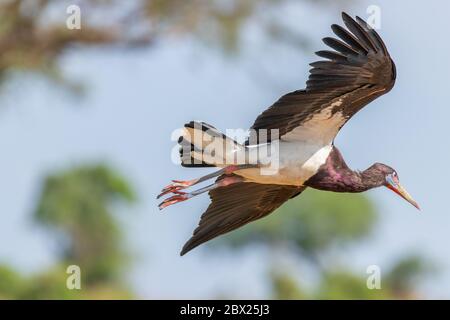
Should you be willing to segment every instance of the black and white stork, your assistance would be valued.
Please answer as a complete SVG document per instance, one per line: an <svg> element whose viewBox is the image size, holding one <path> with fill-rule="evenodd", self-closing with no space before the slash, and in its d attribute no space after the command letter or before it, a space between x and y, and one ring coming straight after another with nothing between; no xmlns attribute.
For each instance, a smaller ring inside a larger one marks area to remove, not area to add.
<svg viewBox="0 0 450 320"><path fill-rule="evenodd" d="M380 36L361 18L354 19L342 12L342 17L347 29L335 24L330 27L339 39L327 37L323 39L324 43L335 50L319 51L315 54L327 60L314 62L305 89L292 92L281 97L276 103L259 115L251 128L258 132L264 129L278 129L278 139L269 138L265 146L278 143L278 170L272 174L262 174L263 161L252 164L244 162L226 162L229 155L247 154L263 145L259 143L240 144L206 123L193 121L185 125L183 133L179 140L181 147L181 165L188 167L214 166L222 169L198 179L183 181L175 181L164 189L158 197L173 193L159 205L160 209L208 191L212 202L202 216L198 226L181 251L181 256L204 242L268 215L288 200L299 195L306 187L335 192L361 192L377 187L384 186L392 190L419 209L418 205L400 184L395 169L377 162L364 171L353 171L346 164L341 154L334 144L335 136L347 121L368 103L391 90L396 78L395 66ZM189 193L181 190L218 176L214 184ZM207 141L217 140L226 147L224 152L208 152Z"/></svg>

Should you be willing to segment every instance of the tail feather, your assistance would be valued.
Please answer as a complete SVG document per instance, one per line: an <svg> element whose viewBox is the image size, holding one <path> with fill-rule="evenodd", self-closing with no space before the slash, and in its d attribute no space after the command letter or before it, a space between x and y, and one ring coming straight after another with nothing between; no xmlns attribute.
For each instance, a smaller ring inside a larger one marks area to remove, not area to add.
<svg viewBox="0 0 450 320"><path fill-rule="evenodd" d="M187 140L182 136L181 135L178 141L180 148L179 150L180 152L181 165L184 167L214 167L214 165L206 163L205 161L199 160L194 157L194 152L198 152L198 150L191 142Z"/></svg>
<svg viewBox="0 0 450 320"><path fill-rule="evenodd" d="M204 122L192 121L184 125L183 133L179 138L178 142L180 146L180 153L181 165L185 167L222 167L231 164L235 164L235 154L240 151L245 152L245 147L219 131L214 127ZM233 163L229 163L231 158Z"/></svg>

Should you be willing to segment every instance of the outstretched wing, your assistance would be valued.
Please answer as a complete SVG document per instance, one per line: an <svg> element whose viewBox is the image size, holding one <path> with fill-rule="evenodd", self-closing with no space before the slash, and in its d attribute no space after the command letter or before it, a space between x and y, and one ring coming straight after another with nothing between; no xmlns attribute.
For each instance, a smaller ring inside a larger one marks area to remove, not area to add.
<svg viewBox="0 0 450 320"><path fill-rule="evenodd" d="M186 242L180 254L183 255L194 248L207 241L238 228L248 223L261 218L269 214L289 199L301 193L306 187L287 186L279 185L261 184L249 182L242 182L211 190L209 194L212 201L208 208L202 215L198 226L195 230L192 237Z"/></svg>
<svg viewBox="0 0 450 320"><path fill-rule="evenodd" d="M323 38L324 43L335 51L318 51L317 55L328 60L312 63L306 89L292 92L280 98L275 104L258 116L252 127L254 129L278 129L280 139L288 141L298 141L306 140L319 143L329 143L333 140L340 129L354 114L374 99L386 93L393 87L396 76L395 66L383 42L377 32L369 27L365 21L358 17L354 20L345 13L341 15L348 30L338 25L332 25L332 30L341 39L329 38Z"/></svg>

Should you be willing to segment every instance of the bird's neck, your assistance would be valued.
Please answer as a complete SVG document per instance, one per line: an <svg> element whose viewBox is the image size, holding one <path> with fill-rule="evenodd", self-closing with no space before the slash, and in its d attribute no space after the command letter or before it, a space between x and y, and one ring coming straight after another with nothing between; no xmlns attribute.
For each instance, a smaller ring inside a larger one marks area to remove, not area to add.
<svg viewBox="0 0 450 320"><path fill-rule="evenodd" d="M352 170L348 167L339 151L339 150L334 146L325 164L321 166L317 173L304 183L310 187L321 190L339 192L351 192L355 193L359 192L363 192L381 185L375 173L375 168L372 166L361 172Z"/></svg>
<svg viewBox="0 0 450 320"><path fill-rule="evenodd" d="M382 175L381 177L379 171L377 171L374 165L361 172L357 172L353 171L355 175L357 175L360 181L360 184L361 188L364 188L363 192L364 191L378 187L382 186L384 181Z"/></svg>

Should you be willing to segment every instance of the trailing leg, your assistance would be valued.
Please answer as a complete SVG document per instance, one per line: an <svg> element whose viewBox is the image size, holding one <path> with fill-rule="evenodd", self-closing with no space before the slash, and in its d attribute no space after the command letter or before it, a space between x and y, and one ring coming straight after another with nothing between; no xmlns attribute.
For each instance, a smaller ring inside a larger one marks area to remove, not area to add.
<svg viewBox="0 0 450 320"><path fill-rule="evenodd" d="M246 164L242 165L231 165L224 168L215 172L208 174L197 179L187 180L172 180L172 183L162 189L161 193L157 197L157 199L169 193L176 193L181 190L192 186L197 184L219 176L223 174L229 175L233 173L238 170L251 168L252 167L256 167L256 165L249 165Z"/></svg>
<svg viewBox="0 0 450 320"><path fill-rule="evenodd" d="M181 202L189 199L200 194L204 193L216 188L221 187L227 186L232 184L245 181L243 180L245 179L239 176L233 175L231 176L226 176L222 179L221 179L210 185L188 193L188 192L179 191L179 190L172 191L175 195L168 198L159 204L159 209L161 210L164 208L179 202Z"/></svg>

